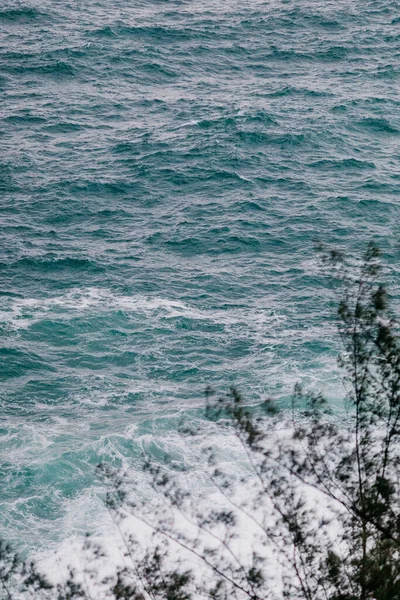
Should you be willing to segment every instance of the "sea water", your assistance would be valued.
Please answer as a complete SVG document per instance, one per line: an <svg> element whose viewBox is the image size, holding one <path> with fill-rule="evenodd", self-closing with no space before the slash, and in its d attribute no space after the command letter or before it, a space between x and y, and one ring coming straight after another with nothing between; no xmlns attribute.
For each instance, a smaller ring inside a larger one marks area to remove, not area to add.
<svg viewBox="0 0 400 600"><path fill-rule="evenodd" d="M337 343L328 279L319 268L314 245L318 239L357 257L371 238L381 244L393 268L389 280L396 289L399 251L400 22L398 2L387 0L121 0L3 1L0 10L0 326L1 330L0 393L0 534L26 552L39 554L67 543L71 537L107 525L95 468L100 461L117 463L127 458L138 470L143 452L158 458L167 450L195 469L191 447L177 433L181 420L201 422L206 385L222 392L235 384L252 404L272 395L284 406L296 381L323 391L333 403L343 394L336 366ZM230 446L214 423L209 430L210 442Z"/></svg>

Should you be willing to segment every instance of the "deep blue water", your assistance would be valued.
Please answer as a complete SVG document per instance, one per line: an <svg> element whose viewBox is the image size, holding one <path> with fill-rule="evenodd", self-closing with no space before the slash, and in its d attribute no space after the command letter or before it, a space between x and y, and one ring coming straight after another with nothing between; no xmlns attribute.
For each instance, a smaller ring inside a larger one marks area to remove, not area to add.
<svg viewBox="0 0 400 600"><path fill-rule="evenodd" d="M253 403L270 393L284 402L296 380L325 391L333 401L342 394L334 362L337 350L326 278L318 269L314 245L318 238L357 256L372 237L381 244L396 272L399 254L400 130L400 19L398 2L386 0L285 1L237 0L123 0L113 3L100 0L6 2L0 7L0 256L1 400L0 533L37 550L87 528L99 506L92 469L98 461L139 453L143 447L156 452L174 438L178 416L193 417L207 383L221 390L235 382Z"/></svg>

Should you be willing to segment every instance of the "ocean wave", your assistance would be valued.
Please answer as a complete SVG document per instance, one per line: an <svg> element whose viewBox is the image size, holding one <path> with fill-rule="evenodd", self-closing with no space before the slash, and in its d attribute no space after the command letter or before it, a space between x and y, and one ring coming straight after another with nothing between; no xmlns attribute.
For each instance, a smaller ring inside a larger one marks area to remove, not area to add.
<svg viewBox="0 0 400 600"><path fill-rule="evenodd" d="M38 64L33 64L29 61L21 61L18 63L10 63L4 67L6 72L17 74L35 74L52 76L57 77L64 77L74 76L76 73L76 67L70 63L59 60L42 62Z"/></svg>
<svg viewBox="0 0 400 600"><path fill-rule="evenodd" d="M88 35L98 37L117 37L117 36L155 40L159 43L168 42L180 42L199 37L202 38L210 37L211 33L207 35L207 33L201 26L199 29L191 28L167 26L168 27L158 26L128 26L122 22L117 22L98 29L92 30Z"/></svg>
<svg viewBox="0 0 400 600"><path fill-rule="evenodd" d="M365 170L372 169L376 168L375 162L369 161L361 160L353 158L347 158L345 159L323 159L315 162L310 165L311 167L323 170L332 170L356 169Z"/></svg>
<svg viewBox="0 0 400 600"><path fill-rule="evenodd" d="M16 8L14 7L6 8L6 7L0 10L0 21L2 20L12 22L31 21L32 20L42 19L46 16L43 12L39 10L34 7L27 6L23 7L24 6Z"/></svg>
<svg viewBox="0 0 400 600"><path fill-rule="evenodd" d="M398 134L400 130L390 123L387 119L383 118L365 118L359 121L359 125L366 128L378 133L380 132L384 133L393 134Z"/></svg>

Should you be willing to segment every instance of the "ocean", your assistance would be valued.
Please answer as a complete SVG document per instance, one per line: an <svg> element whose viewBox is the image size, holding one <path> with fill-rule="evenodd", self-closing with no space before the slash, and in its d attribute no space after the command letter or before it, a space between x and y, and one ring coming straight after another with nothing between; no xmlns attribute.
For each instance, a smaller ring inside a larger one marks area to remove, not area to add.
<svg viewBox="0 0 400 600"><path fill-rule="evenodd" d="M272 395L284 408L296 382L324 392L333 404L344 395L335 360L340 345L335 335L334 304L327 274L319 267L315 245L318 239L357 258L372 238L380 244L391 266L389 279L394 290L398 285L400 168L400 22L398 2L387 0L218 0L123 0L113 3L102 0L5 0L0 9L0 328L1 332L0 391L0 534L26 553L36 555L62 547L86 531L107 531L108 517L102 503L102 485L93 471L100 461L138 465L144 452L156 458L168 450L195 470L193 455L178 432L181 421L206 425L203 418L204 390L208 384L221 393L235 384L252 404ZM214 423L209 430L209 440L225 449L229 466L229 445Z"/></svg>

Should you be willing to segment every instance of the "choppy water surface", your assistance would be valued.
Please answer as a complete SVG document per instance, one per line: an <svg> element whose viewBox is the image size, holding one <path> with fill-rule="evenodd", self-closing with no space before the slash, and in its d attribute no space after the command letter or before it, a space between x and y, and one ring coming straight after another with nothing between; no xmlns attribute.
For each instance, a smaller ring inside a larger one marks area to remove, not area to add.
<svg viewBox="0 0 400 600"><path fill-rule="evenodd" d="M269 393L285 399L296 380L327 389L331 399L340 394L335 367L336 342L332 340L326 283L317 269L313 247L316 237L356 253L374 236L396 265L399 233L400 27L398 3L387 0L177 1L34 0L2 3L0 10L0 202L1 452L1 530L11 538L37 548L85 529L98 509L92 467L100 460L173 443L178 415L199 408L206 383L222 389L235 382L253 402Z"/></svg>

